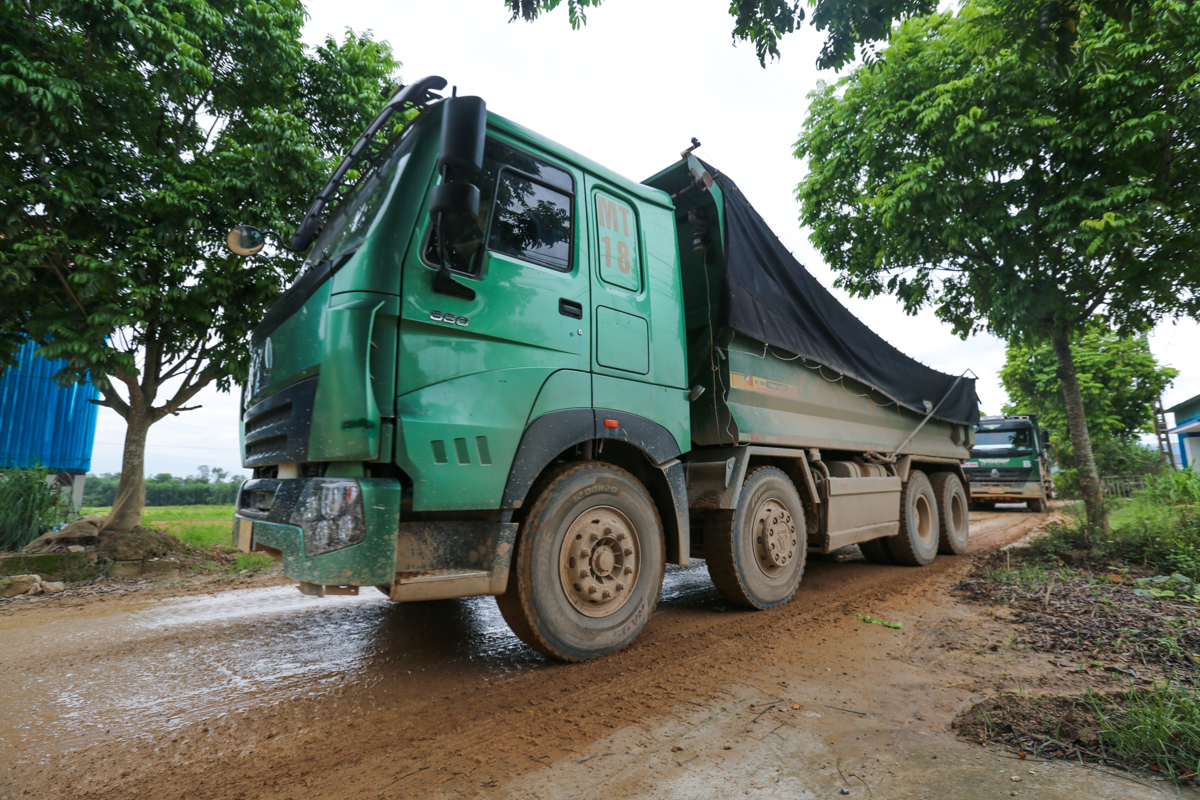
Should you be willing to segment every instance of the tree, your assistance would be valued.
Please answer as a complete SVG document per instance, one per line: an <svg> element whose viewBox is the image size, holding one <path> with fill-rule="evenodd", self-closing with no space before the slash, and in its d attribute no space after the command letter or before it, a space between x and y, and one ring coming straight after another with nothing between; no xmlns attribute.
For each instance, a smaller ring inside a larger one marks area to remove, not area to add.
<svg viewBox="0 0 1200 800"><path fill-rule="evenodd" d="M227 232L238 222L285 230L298 217L342 153L377 111L398 67L387 44L351 32L310 51L299 38L306 15L299 0L130 0L122 5L83 0L12 0L0 9L0 147L6 155L0 171L0 368L26 335L40 343L44 357L69 361L59 380L81 380L89 372L102 394L100 401L127 421L120 491L108 526L120 530L139 524L144 503L144 446L150 425L188 409L187 402L210 383L225 391L246 376L245 338L297 269L300 259L285 255L248 262L233 257L223 246Z"/></svg>
<svg viewBox="0 0 1200 800"><path fill-rule="evenodd" d="M1200 4L1191 4L1181 25L1159 25L1154 15L1132 26L1095 13L1085 18L1083 62L1104 58L1106 70L1080 69L1064 80L1053 78L1047 66L1006 49L993 53L977 45L979 10L967 5L958 16L936 15L902 23L878 62L816 90L794 154L807 160L810 172L797 189L803 223L812 227L812 240L839 275L838 284L863 297L892 292L911 314L927 304L962 337L985 329L1018 344L1052 346L1091 531L1107 531L1080 384L1069 343L1094 318L1122 333L1141 332L1159 318L1200 311L1200 192L1200 112L1194 54L1200 51Z"/></svg>
<svg viewBox="0 0 1200 800"><path fill-rule="evenodd" d="M1082 18L1090 13L1101 13L1125 23L1154 11L1154 0L1044 0L1032 3L1022 0L991 0L979 23L980 44L992 47L1021 47L1024 56L1040 56L1044 64L1058 74L1066 74L1075 60ZM819 69L841 68L853 60L857 51L868 60L874 56L874 43L887 39L895 23L916 16L927 15L935 10L938 4L930 0L814 0L811 25L829 34L816 63ZM729 13L735 18L733 40L752 42L761 65L779 56L778 39L800 27L807 15L799 0L729 0ZM503 0L512 13L511 20L524 19L530 21L562 4L562 0ZM604 0L567 0L568 16L572 29L586 24L586 9L601 5ZM1161 4L1162 16L1172 24L1182 24L1182 18L1173 3Z"/></svg>
<svg viewBox="0 0 1200 800"><path fill-rule="evenodd" d="M830 32L817 62L820 68L838 68L853 60L857 46L885 39L894 21L918 14L928 14L936 8L936 2L929 0L817 0L813 5L812 26ZM779 57L778 40L800 26L806 18L806 11L797 0L729 0L728 8L735 21L732 37L736 41L748 41L753 44L760 63L765 66L767 59ZM530 21L562 4L562 0L503 0L512 13L512 20L521 19ZM571 27L577 29L586 23L586 9L599 6L604 0L566 0Z"/></svg>
<svg viewBox="0 0 1200 800"><path fill-rule="evenodd" d="M1125 475L1162 469L1161 455L1140 445L1139 434L1153 432L1153 404L1178 374L1178 370L1158 365L1144 336L1121 336L1094 325L1072 340L1071 348L1098 472L1105 475ZM1045 344L1032 346L1014 344L1007 347L1006 362L999 375L1011 401L1003 410L1009 414L1037 414L1042 428L1048 431L1062 471L1055 481L1069 492L1077 492L1080 482L1070 438L1067 414L1053 348Z"/></svg>

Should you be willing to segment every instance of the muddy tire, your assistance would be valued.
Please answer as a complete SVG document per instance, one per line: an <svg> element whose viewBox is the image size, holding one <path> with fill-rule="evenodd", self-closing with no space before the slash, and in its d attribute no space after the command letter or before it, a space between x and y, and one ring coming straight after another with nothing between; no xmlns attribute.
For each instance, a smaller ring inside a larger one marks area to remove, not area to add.
<svg viewBox="0 0 1200 800"><path fill-rule="evenodd" d="M518 638L542 654L561 661L578 662L618 650L632 642L653 613L660 594L664 570L665 543L661 519L649 494L637 479L621 468L598 462L582 462L563 469L541 488L519 531L506 593L496 599L500 612Z"/></svg>
<svg viewBox="0 0 1200 800"><path fill-rule="evenodd" d="M939 542L939 519L936 496L929 478L923 471L912 470L902 490L900 506L901 514L899 534L886 539L892 556L897 563L915 566L923 566L932 562L937 555Z"/></svg>
<svg viewBox="0 0 1200 800"><path fill-rule="evenodd" d="M886 538L881 538L864 542L860 542L858 546L864 557L869 563L891 565L896 563L895 559L893 558Z"/></svg>
<svg viewBox="0 0 1200 800"><path fill-rule="evenodd" d="M704 551L710 576L720 593L730 602L747 608L764 609L785 604L792 598L802 578L807 552L803 506L792 482L782 471L772 467L763 467L753 471L745 481L736 510L730 513L712 515L705 530Z"/></svg>
<svg viewBox="0 0 1200 800"><path fill-rule="evenodd" d="M931 485L936 498L939 520L938 553L948 555L962 555L968 547L969 528L968 499L959 477L951 472L938 472L930 477Z"/></svg>
<svg viewBox="0 0 1200 800"><path fill-rule="evenodd" d="M1026 505L1029 510L1035 513L1042 513L1046 511L1047 505L1044 498L1031 498L1026 501Z"/></svg>

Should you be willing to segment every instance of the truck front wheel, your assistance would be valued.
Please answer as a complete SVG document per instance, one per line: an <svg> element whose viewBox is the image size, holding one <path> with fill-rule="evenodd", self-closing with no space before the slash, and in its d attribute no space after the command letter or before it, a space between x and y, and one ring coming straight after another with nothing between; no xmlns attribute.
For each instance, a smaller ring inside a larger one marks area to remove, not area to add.
<svg viewBox="0 0 1200 800"><path fill-rule="evenodd" d="M746 479L735 512L712 515L705 530L705 555L710 575L717 588L726 599L740 606L763 609L788 603L798 586L804 570L807 547L805 519L801 501L790 479L777 468L765 467L756 470Z"/></svg>
<svg viewBox="0 0 1200 800"><path fill-rule="evenodd" d="M583 462L563 469L542 488L521 527L505 594L496 599L505 621L522 641L544 655L566 662L581 661L618 650L634 640L656 608L664 572L664 534L658 512L645 488L626 470L600 462Z"/></svg>

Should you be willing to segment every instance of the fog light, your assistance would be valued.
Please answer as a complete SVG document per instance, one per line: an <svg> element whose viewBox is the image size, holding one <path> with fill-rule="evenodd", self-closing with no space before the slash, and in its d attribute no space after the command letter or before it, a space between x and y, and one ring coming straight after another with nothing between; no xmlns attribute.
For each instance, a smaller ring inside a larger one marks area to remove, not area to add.
<svg viewBox="0 0 1200 800"><path fill-rule="evenodd" d="M330 479L310 479L305 485L292 513L291 523L302 528L304 533L305 555L309 557L345 548L363 542L366 532L361 489L356 480Z"/></svg>

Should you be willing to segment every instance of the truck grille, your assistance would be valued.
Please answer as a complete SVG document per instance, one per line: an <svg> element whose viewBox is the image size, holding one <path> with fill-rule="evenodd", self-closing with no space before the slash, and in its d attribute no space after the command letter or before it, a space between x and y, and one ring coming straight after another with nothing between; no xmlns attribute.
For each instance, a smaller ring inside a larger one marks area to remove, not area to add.
<svg viewBox="0 0 1200 800"><path fill-rule="evenodd" d="M982 467L980 468L964 469L969 481L974 482L1000 481L1013 482L1021 482L1029 480L1032 472L1032 468L1002 469L997 469Z"/></svg>
<svg viewBox="0 0 1200 800"><path fill-rule="evenodd" d="M282 463L301 463L307 460L308 441L318 378L314 376L282 389L246 410L244 417L244 453L246 466L264 466Z"/></svg>

